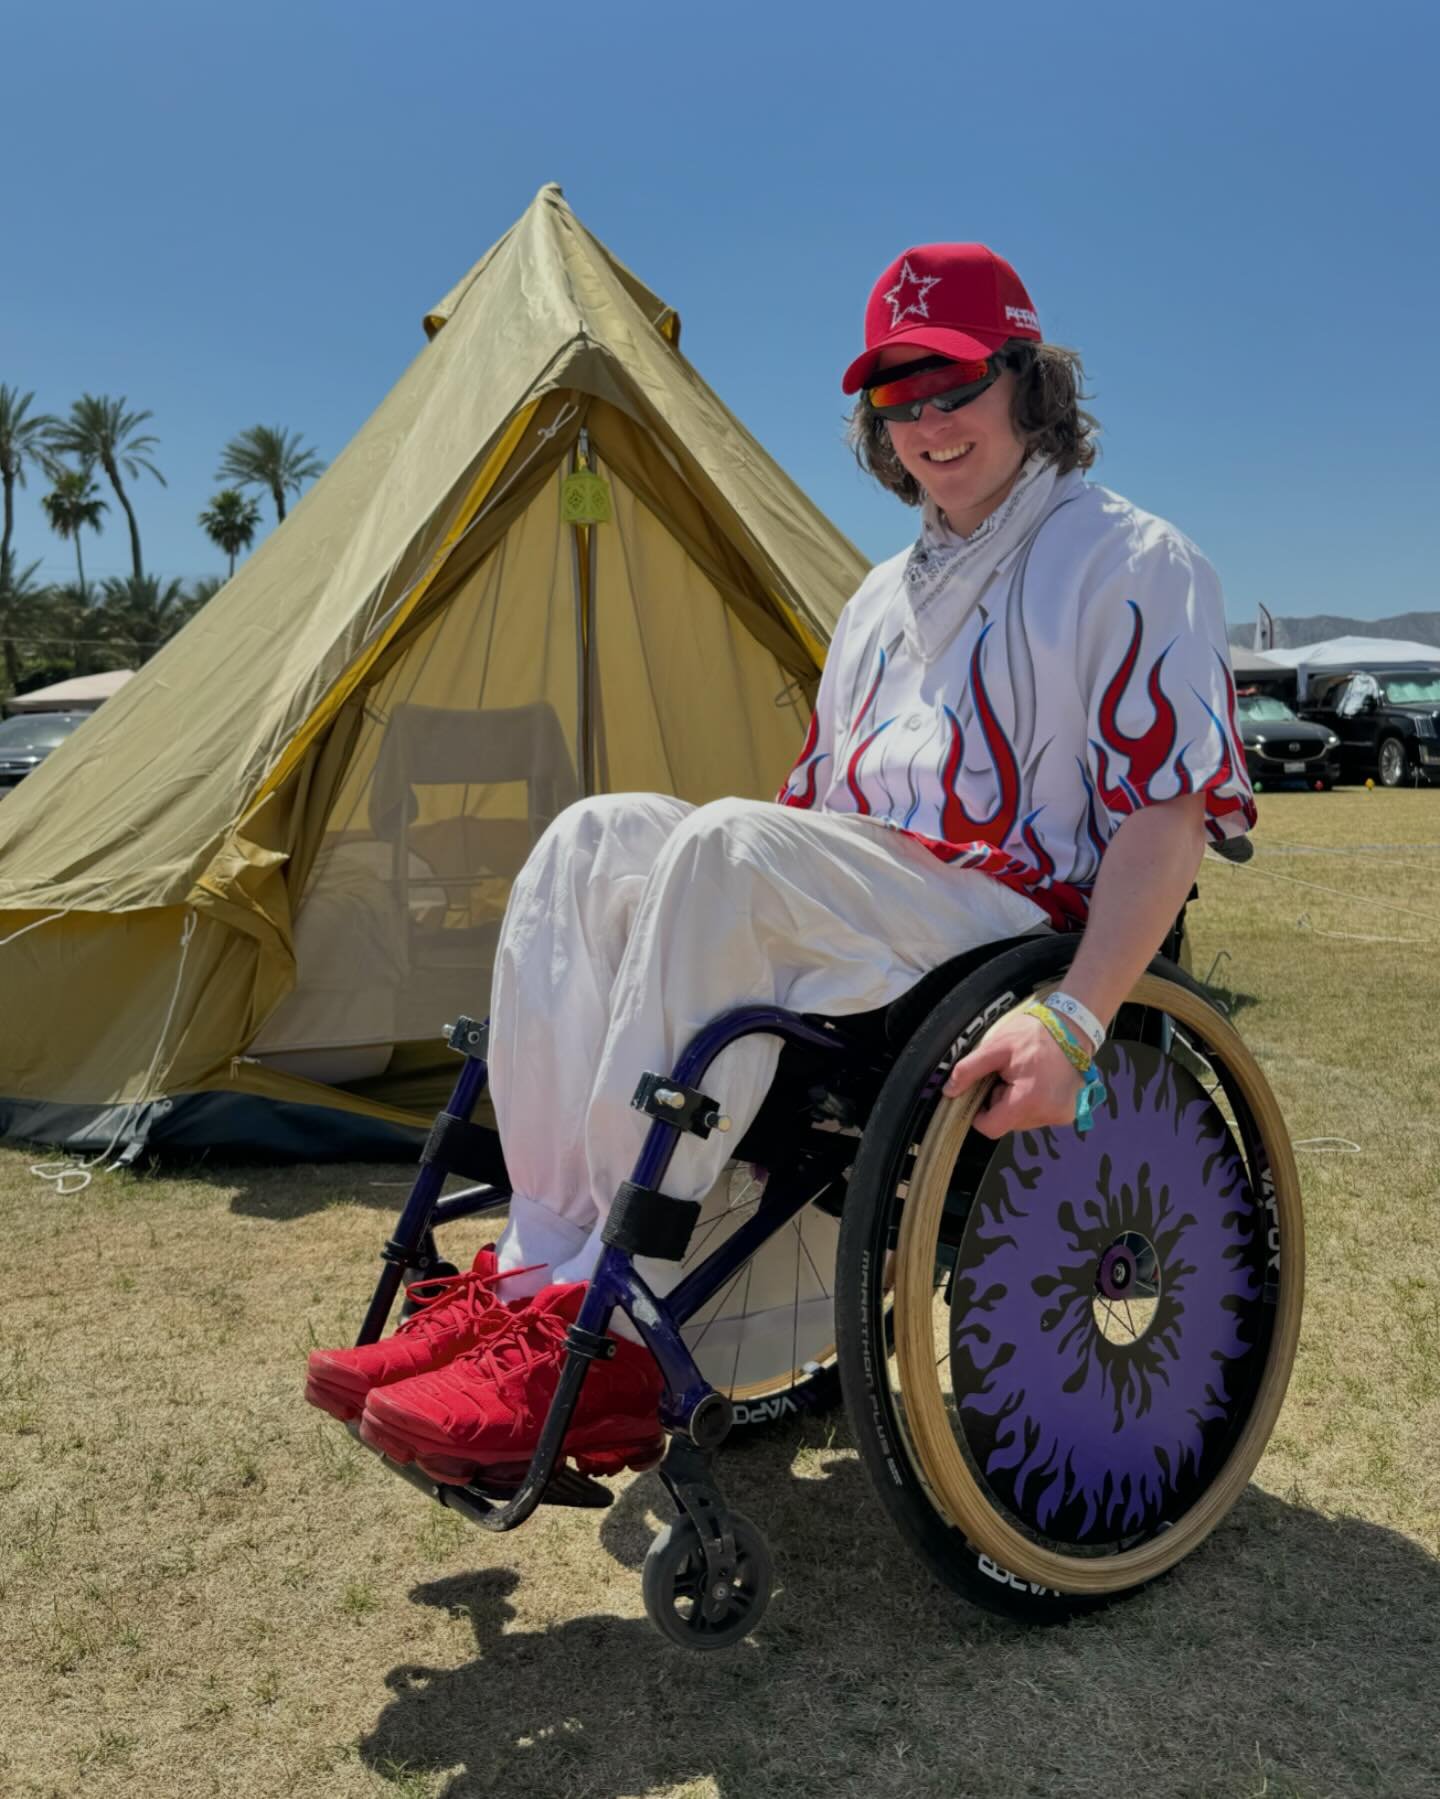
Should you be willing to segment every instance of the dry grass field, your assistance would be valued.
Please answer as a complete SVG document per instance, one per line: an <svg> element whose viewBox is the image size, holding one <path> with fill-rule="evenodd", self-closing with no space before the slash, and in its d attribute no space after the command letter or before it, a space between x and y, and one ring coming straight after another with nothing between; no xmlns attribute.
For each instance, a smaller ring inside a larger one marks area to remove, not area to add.
<svg viewBox="0 0 1440 1799"><path fill-rule="evenodd" d="M1440 1793L1440 1023L1440 794L1264 795L1257 859L1242 869L1207 860L1192 921L1196 973L1212 977L1277 1088L1299 1145L1311 1236L1308 1310L1291 1396L1256 1482L1218 1534L1172 1576L1127 1605L1056 1632L1026 1633L970 1610L919 1572L872 1499L841 1420L809 1420L725 1458L729 1496L770 1534L779 1589L755 1638L707 1660L668 1647L643 1619L637 1571L664 1500L652 1476L632 1480L607 1514L545 1510L514 1536L488 1537L426 1503L299 1397L305 1350L352 1336L405 1171L394 1167L227 1169L107 1176L64 1198L29 1174L33 1154L0 1150L0 1211L10 1279L0 1321L0 1794L343 1799L624 1799L761 1799L830 1794L940 1799L1407 1796Z"/></svg>

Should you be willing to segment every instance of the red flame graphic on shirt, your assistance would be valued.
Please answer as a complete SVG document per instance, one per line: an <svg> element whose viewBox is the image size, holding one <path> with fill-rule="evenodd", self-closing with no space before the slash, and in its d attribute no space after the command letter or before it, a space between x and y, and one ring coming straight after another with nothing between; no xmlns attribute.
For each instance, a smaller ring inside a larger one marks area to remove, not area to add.
<svg viewBox="0 0 1440 1799"><path fill-rule="evenodd" d="M975 645L970 664L970 685L985 741L991 757L998 788L996 806L988 818L978 819L969 814L955 787L964 757L964 734L956 713L948 707L944 708L950 725L951 739L941 774L943 792L942 829L945 842L958 844L980 840L1001 847L1013 832L1020 805L1020 773L1015 753L994 710L983 678L982 649L993 624L987 624Z"/></svg>
<svg viewBox="0 0 1440 1799"><path fill-rule="evenodd" d="M826 755L814 756L819 731L819 712L817 707L812 714L807 734L795 764L777 796L780 804L801 809L812 809L815 803L819 765L826 759ZM806 782L802 790L795 790L792 783L803 768Z"/></svg>
<svg viewBox="0 0 1440 1799"><path fill-rule="evenodd" d="M1144 635L1143 621L1138 604L1128 601L1133 617L1132 638L1121 662L1102 695L1098 723L1102 744L1097 744L1097 780L1104 803L1112 812L1127 815L1149 801L1149 783L1173 755L1177 731L1177 715L1161 684L1161 669L1171 645L1162 650L1150 668L1145 687L1153 709L1153 721L1139 737L1122 731L1117 718L1138 663ZM1120 774L1117 765L1113 786L1107 749L1118 761L1122 756L1128 764L1128 774Z"/></svg>

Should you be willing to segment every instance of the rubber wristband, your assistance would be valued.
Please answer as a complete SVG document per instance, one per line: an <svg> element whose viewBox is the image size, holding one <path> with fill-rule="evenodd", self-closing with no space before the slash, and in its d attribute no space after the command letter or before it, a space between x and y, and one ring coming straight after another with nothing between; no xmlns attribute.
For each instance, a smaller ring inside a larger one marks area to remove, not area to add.
<svg viewBox="0 0 1440 1799"><path fill-rule="evenodd" d="M1089 1041L1092 1053L1097 1053L1105 1041L1106 1031L1099 1019L1079 1000L1062 990L1056 990L1045 997L1043 1003L1076 1027Z"/></svg>

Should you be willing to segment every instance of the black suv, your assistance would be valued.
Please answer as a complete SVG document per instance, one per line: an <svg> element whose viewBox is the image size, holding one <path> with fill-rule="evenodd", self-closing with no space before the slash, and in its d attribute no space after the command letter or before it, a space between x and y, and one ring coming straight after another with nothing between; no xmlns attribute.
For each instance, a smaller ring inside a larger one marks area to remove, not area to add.
<svg viewBox="0 0 1440 1799"><path fill-rule="evenodd" d="M1248 773L1253 783L1275 784L1296 780L1328 791L1340 777L1338 754L1340 739L1333 730L1298 719L1287 704L1272 696L1242 691L1237 696L1238 719Z"/></svg>
<svg viewBox="0 0 1440 1799"><path fill-rule="evenodd" d="M1310 697L1301 709L1305 717L1339 735L1342 779L1357 780L1374 777L1380 785L1393 788L1418 780L1440 781L1440 670L1381 670L1332 676L1311 685Z"/></svg>
<svg viewBox="0 0 1440 1799"><path fill-rule="evenodd" d="M24 714L0 721L0 797L13 788L76 728L92 715L89 711Z"/></svg>

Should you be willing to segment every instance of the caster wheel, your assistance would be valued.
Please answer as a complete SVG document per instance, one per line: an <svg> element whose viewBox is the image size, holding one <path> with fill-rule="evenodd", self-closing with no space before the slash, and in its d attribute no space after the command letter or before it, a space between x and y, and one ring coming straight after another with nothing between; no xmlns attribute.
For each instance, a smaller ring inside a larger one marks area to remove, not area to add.
<svg viewBox="0 0 1440 1799"><path fill-rule="evenodd" d="M646 1613L662 1635L683 1648L701 1651L721 1649L739 1641L753 1629L765 1611L771 1592L773 1568L770 1553L759 1530L740 1514L729 1513L728 1520L736 1548L735 1574L725 1591L713 1599L708 1611L704 1603L706 1564L698 1530L688 1515L679 1517L655 1538L643 1564L642 1591Z"/></svg>
<svg viewBox="0 0 1440 1799"><path fill-rule="evenodd" d="M413 1270L407 1267L404 1274L417 1282L423 1278L427 1280L456 1275L459 1271L455 1265L447 1261L436 1261L428 1271ZM422 1308L407 1296L402 1304L400 1315L402 1322Z"/></svg>

